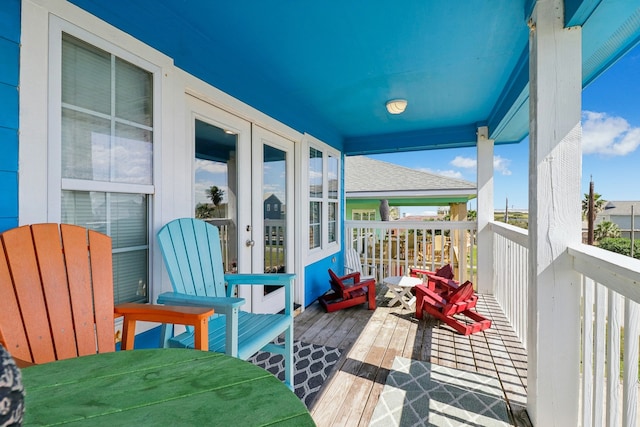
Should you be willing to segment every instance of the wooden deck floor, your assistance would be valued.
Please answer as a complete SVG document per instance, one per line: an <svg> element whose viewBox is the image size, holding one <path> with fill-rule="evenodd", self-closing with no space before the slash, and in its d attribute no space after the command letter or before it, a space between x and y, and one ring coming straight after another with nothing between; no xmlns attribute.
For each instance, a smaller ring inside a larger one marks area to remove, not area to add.
<svg viewBox="0 0 640 427"><path fill-rule="evenodd" d="M391 296L386 293L386 287L378 285L377 309L373 311L367 310L365 306L358 306L331 313L325 313L316 301L295 319L295 338L302 341L340 348L343 352L337 368L324 386L310 411L318 426L368 426L395 356L399 356L498 377L501 383L514 425L529 425L524 407L526 403L526 353L493 296L480 295L477 310L492 319L492 328L466 337L458 334L445 325L439 324L427 316L418 322L413 313L397 306L387 307Z"/></svg>

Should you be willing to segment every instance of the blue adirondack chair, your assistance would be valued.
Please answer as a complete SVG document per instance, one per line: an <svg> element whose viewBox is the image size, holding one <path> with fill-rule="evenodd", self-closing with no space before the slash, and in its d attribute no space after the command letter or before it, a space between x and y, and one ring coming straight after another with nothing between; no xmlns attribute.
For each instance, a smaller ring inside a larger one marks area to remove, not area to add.
<svg viewBox="0 0 640 427"><path fill-rule="evenodd" d="M209 350L219 352L245 360L260 350L280 354L284 356L285 382L293 391L293 281L296 274L224 274L220 240L218 228L201 220L184 218L169 222L157 234L159 244L174 291L160 294L157 301L161 304L206 306L214 308L215 313L209 323ZM246 300L234 297L237 285L258 285L281 286L285 287L285 314L257 314L239 310ZM189 330L174 337L172 325L165 325L165 345L171 347L193 347L193 332ZM284 333L284 343L277 344L273 341Z"/></svg>

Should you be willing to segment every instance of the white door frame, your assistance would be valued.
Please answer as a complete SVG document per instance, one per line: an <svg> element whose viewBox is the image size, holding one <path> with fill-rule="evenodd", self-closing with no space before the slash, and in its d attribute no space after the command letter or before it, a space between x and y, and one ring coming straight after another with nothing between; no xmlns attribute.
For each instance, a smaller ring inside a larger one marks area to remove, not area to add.
<svg viewBox="0 0 640 427"><path fill-rule="evenodd" d="M253 269L256 273L264 271L264 188L264 169L263 148L265 144L282 151L286 154L286 185L285 192L286 208L285 243L286 253L285 263L288 273L295 272L295 241L294 237L295 223L295 188L294 183L295 143L292 141L256 125L252 125L252 167L253 175L252 184L253 197L252 222L254 247L253 248ZM252 286L251 305L252 311L260 313L273 313L284 309L284 288L265 295L262 286Z"/></svg>
<svg viewBox="0 0 640 427"><path fill-rule="evenodd" d="M187 139L192 161L191 179L192 189L191 205L195 206L196 197L193 183L195 175L195 121L199 120L229 131L235 132L238 137L237 143L236 162L234 168L237 169L238 165L248 165L251 161L251 123L239 117L225 111L213 105L187 94L187 102L188 114ZM237 257L238 273L250 273L252 269L252 259L251 248L246 246L245 242L251 239L251 231L246 229L251 223L251 174L236 173L237 184L236 205L236 214L237 244L238 250ZM227 197L233 196L227 193Z"/></svg>

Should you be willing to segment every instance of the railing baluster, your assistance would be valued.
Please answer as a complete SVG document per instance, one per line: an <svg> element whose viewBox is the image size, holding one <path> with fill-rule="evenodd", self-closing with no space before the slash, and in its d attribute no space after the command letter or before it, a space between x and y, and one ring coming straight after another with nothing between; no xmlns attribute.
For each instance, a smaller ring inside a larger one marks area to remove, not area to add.
<svg viewBox="0 0 640 427"><path fill-rule="evenodd" d="M594 391L592 406L593 413L592 420L594 426L603 426L604 387L605 345L605 331L606 309L606 289L598 283L596 283L595 315L594 338L594 368L593 372L594 380Z"/></svg>
<svg viewBox="0 0 640 427"><path fill-rule="evenodd" d="M582 280L583 284L583 316L584 322L583 326L582 367L583 382L582 387L582 401L583 401L581 418L583 427L593 427L592 420L593 390L593 354L594 330L593 326L594 308L594 284L593 280L583 276Z"/></svg>
<svg viewBox="0 0 640 427"><path fill-rule="evenodd" d="M628 298L625 298L625 311L624 326L625 330L624 339L624 370L623 409L622 413L624 426L638 426L638 421L637 417L638 389L639 334L640 326L640 309L639 305Z"/></svg>

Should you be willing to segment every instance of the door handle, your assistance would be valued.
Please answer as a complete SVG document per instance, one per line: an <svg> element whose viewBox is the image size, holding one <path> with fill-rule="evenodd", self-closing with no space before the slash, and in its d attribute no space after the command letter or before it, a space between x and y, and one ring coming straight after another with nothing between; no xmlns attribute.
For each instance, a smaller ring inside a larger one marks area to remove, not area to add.
<svg viewBox="0 0 640 427"><path fill-rule="evenodd" d="M255 244L254 240L250 239L248 239L247 241L246 239L245 245L248 247L253 247Z"/></svg>

